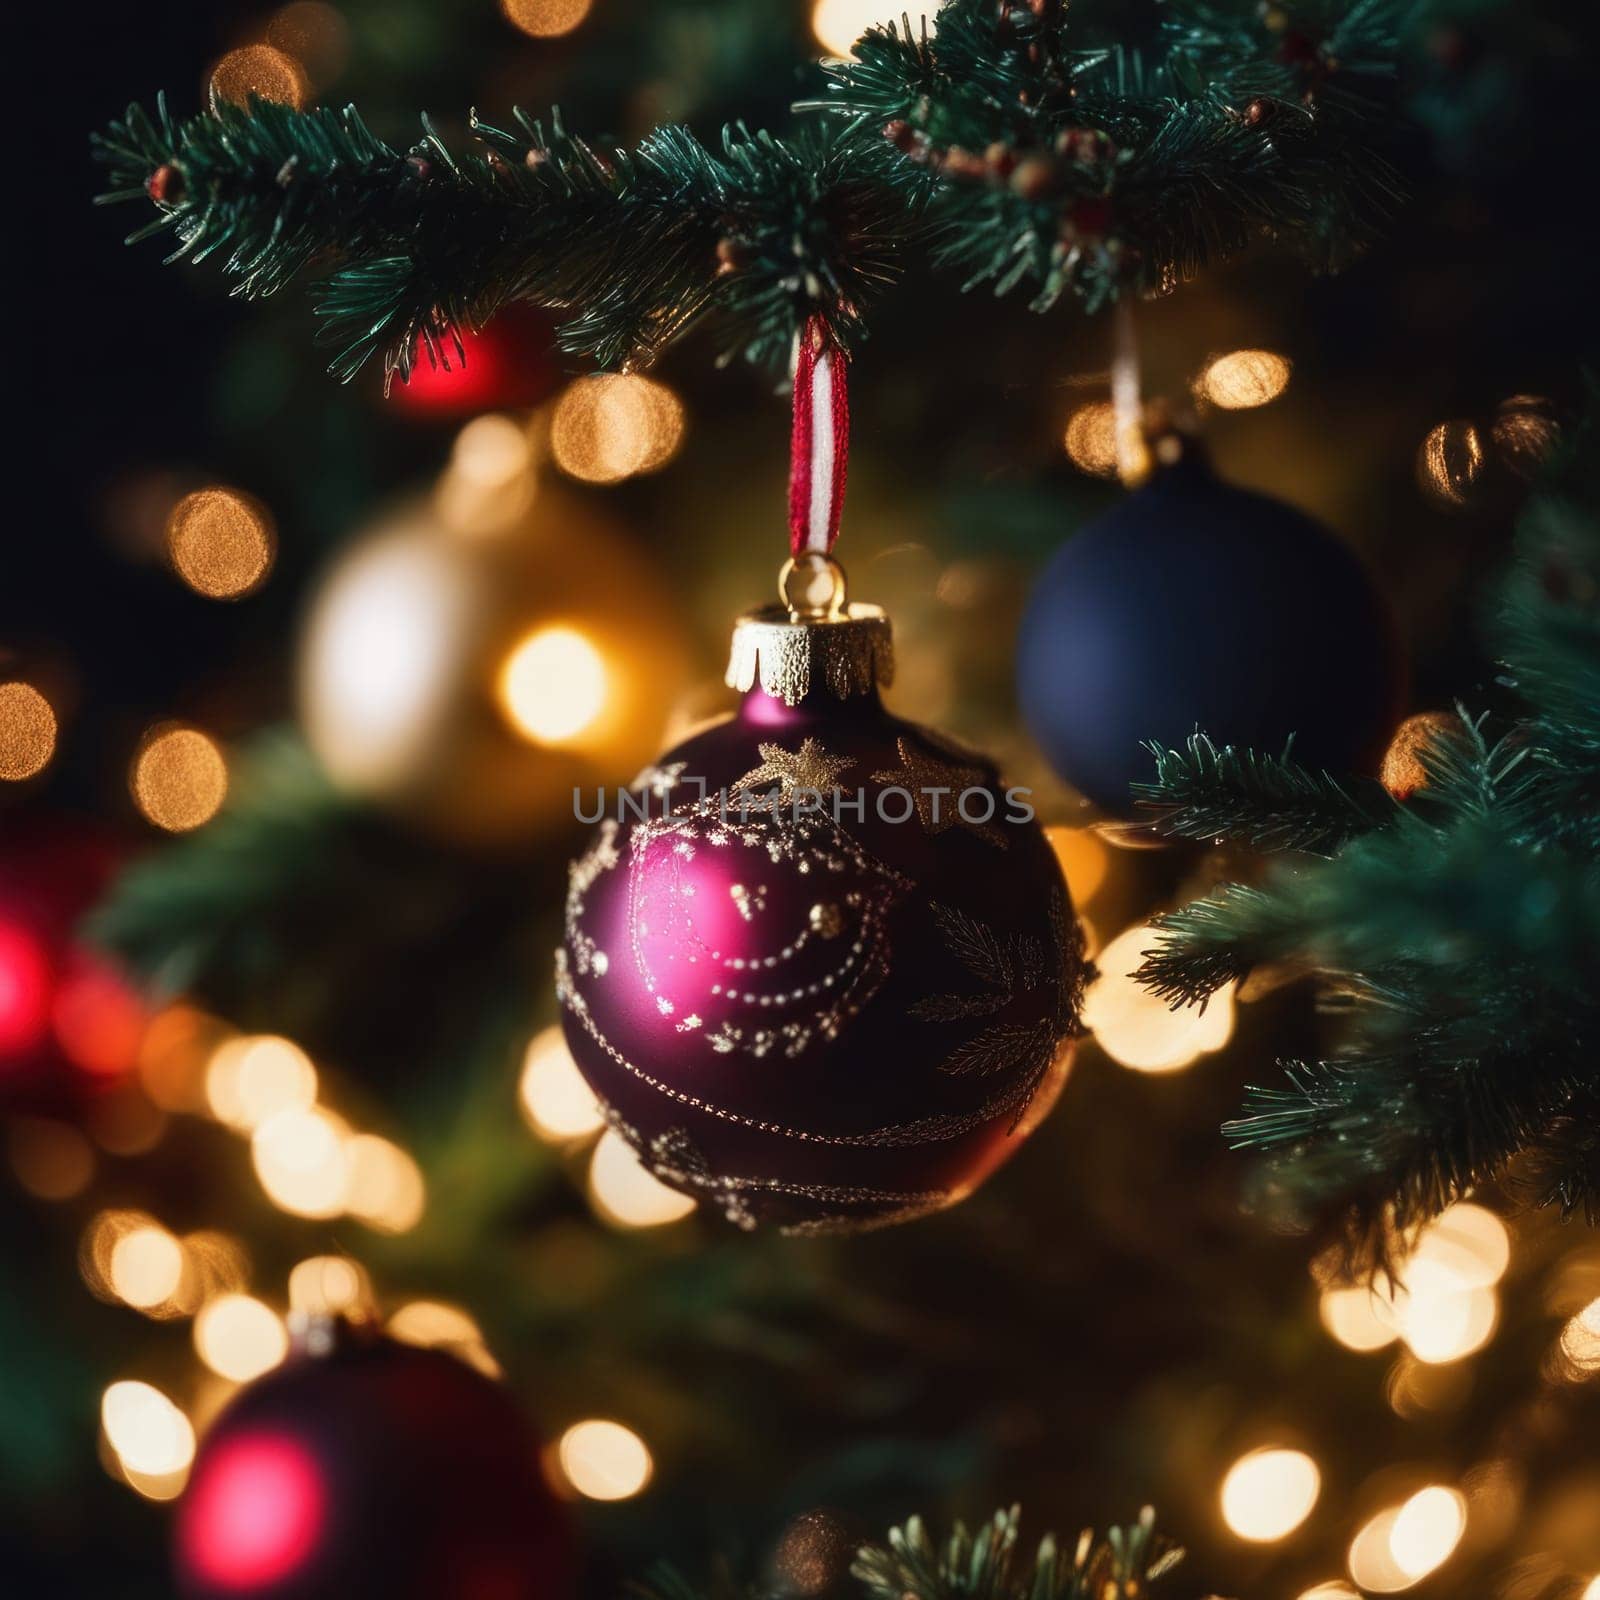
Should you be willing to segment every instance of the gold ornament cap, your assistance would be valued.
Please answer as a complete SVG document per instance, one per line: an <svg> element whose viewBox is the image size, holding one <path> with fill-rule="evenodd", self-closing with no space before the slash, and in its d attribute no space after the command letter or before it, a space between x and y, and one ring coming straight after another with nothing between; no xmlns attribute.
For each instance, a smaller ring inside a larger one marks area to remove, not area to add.
<svg viewBox="0 0 1600 1600"><path fill-rule="evenodd" d="M891 684L894 665L891 623L881 607L847 602L844 570L825 554L805 553L785 563L779 578L780 602L745 614L736 620L725 681L731 687L744 692L755 686L792 707L821 687L843 700Z"/></svg>

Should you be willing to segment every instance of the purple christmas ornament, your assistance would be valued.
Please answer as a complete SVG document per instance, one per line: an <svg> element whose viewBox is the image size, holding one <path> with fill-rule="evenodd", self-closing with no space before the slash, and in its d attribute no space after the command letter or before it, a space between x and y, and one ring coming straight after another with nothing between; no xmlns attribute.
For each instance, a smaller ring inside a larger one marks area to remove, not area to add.
<svg viewBox="0 0 1600 1600"><path fill-rule="evenodd" d="M884 710L877 691L893 672L888 621L877 608L842 605L842 584L827 601L802 610L775 607L739 621L727 680L746 694L737 714L671 750L612 805L571 875L557 985L570 1049L613 1124L657 1177L748 1228L771 1223L791 1232L835 1231L900 1221L962 1200L1007 1158L1050 1109L1066 1076L1085 976L1079 932L1059 867L1021 792L1007 791L990 762Z"/></svg>

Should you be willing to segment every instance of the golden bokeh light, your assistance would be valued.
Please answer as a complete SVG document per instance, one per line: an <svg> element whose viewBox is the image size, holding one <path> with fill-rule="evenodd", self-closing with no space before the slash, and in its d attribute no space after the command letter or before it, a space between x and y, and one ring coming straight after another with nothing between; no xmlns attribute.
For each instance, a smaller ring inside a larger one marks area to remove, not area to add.
<svg viewBox="0 0 1600 1600"><path fill-rule="evenodd" d="M321 1255L304 1259L295 1265L288 1277L288 1294L291 1311L310 1316L324 1316L365 1311L372 1305L372 1290L367 1274L360 1264L349 1257L334 1255Z"/></svg>
<svg viewBox="0 0 1600 1600"><path fill-rule="evenodd" d="M207 1105L219 1121L248 1133L279 1112L309 1109L316 1101L318 1086L317 1072L306 1053L288 1039L267 1034L228 1039L213 1052L206 1069L204 1082Z"/></svg>
<svg viewBox="0 0 1600 1600"><path fill-rule="evenodd" d="M1297 1600L1361 1600L1360 1593L1341 1580L1331 1580L1316 1585L1302 1592Z"/></svg>
<svg viewBox="0 0 1600 1600"><path fill-rule="evenodd" d="M591 1419L574 1424L565 1431L557 1444L556 1459L563 1477L578 1494L594 1500L615 1501L631 1498L645 1488L653 1475L653 1459L641 1436L616 1421Z"/></svg>
<svg viewBox="0 0 1600 1600"><path fill-rule="evenodd" d="M250 1263L247 1251L239 1239L217 1230L201 1229L185 1234L181 1240L186 1259L186 1278L192 1281L195 1304L217 1296L242 1291L250 1277Z"/></svg>
<svg viewBox="0 0 1600 1600"><path fill-rule="evenodd" d="M1588 1584L1583 1591L1580 1600L1600 1600L1600 1575L1596 1575Z"/></svg>
<svg viewBox="0 0 1600 1600"><path fill-rule="evenodd" d="M228 792L227 766L218 745L201 731L188 727L168 726L150 731L134 763L129 785L137 807L147 820L169 832L188 832L208 822L219 810Z"/></svg>
<svg viewBox="0 0 1600 1600"><path fill-rule="evenodd" d="M341 1120L319 1107L279 1112L256 1128L252 1140L252 1158L257 1177L269 1198L285 1212L312 1218L331 1218L343 1210L348 1181L345 1147L348 1130Z"/></svg>
<svg viewBox="0 0 1600 1600"><path fill-rule="evenodd" d="M255 498L229 488L214 485L185 495L171 511L166 525L167 554L177 575L196 592L209 598L240 599L258 588L271 567L275 551L275 537L270 518Z"/></svg>
<svg viewBox="0 0 1600 1600"><path fill-rule="evenodd" d="M425 1211L426 1193L423 1175L415 1160L399 1146L377 1135L361 1134L347 1140L344 1149L347 1179L342 1209L378 1231L399 1235L415 1227Z"/></svg>
<svg viewBox="0 0 1600 1600"><path fill-rule="evenodd" d="M1110 478L1117 476L1117 431L1114 407L1107 401L1088 403L1076 410L1069 419L1064 436L1064 447L1069 458L1081 471L1094 476Z"/></svg>
<svg viewBox="0 0 1600 1600"><path fill-rule="evenodd" d="M231 1036L225 1025L190 1005L170 1004L148 1020L140 1045L137 1064L140 1084L151 1102L165 1111L196 1112L206 1108L205 1080L210 1061L219 1043Z"/></svg>
<svg viewBox="0 0 1600 1600"><path fill-rule="evenodd" d="M1391 1593L1410 1587L1414 1581L1395 1561L1390 1545L1390 1538L1399 1514L1399 1507L1390 1507L1370 1519L1355 1535L1347 1553L1347 1568L1351 1577L1360 1590L1376 1593Z"/></svg>
<svg viewBox="0 0 1600 1600"><path fill-rule="evenodd" d="M182 1282L185 1264L184 1251L178 1239L167 1230L154 1223L134 1227L117 1238L111 1249L107 1266L107 1275L112 1291L125 1303L137 1309L150 1309L164 1305L176 1295Z"/></svg>
<svg viewBox="0 0 1600 1600"><path fill-rule="evenodd" d="M112 1383L102 1394L101 1422L107 1440L123 1467L132 1473L158 1478L186 1471L195 1454L195 1434L188 1417L161 1390L141 1381L123 1380Z"/></svg>
<svg viewBox="0 0 1600 1600"><path fill-rule="evenodd" d="M282 1319L264 1302L242 1293L231 1293L212 1299L200 1308L193 1326L194 1346L202 1362L214 1373L233 1382L248 1382L279 1365L289 1352L289 1337Z"/></svg>
<svg viewBox="0 0 1600 1600"><path fill-rule="evenodd" d="M682 402L665 384L638 374L598 374L576 379L557 400L550 422L550 451L555 464L572 477L595 484L615 483L633 475L655 471L667 464L679 450L686 427Z"/></svg>
<svg viewBox="0 0 1600 1600"><path fill-rule="evenodd" d="M500 0L503 13L511 24L528 35L539 38L557 37L573 31L584 19L591 8L592 0Z"/></svg>
<svg viewBox="0 0 1600 1600"><path fill-rule="evenodd" d="M1415 1292L1420 1277L1440 1288L1469 1289L1493 1287L1503 1276L1510 1261L1510 1236L1502 1220L1487 1208L1468 1202L1458 1202L1448 1207L1422 1231L1407 1263L1406 1282Z"/></svg>
<svg viewBox="0 0 1600 1600"><path fill-rule="evenodd" d="M1547 398L1525 394L1512 396L1501 402L1490 425L1490 436L1500 456L1511 469L1526 478L1535 477L1552 457L1560 441L1561 427L1551 403Z"/></svg>
<svg viewBox="0 0 1600 1600"><path fill-rule="evenodd" d="M897 23L903 13L908 11L914 25L920 25L919 8L915 6L897 5L891 0L815 0L811 20L814 37L831 56L850 57L855 42L870 26ZM936 2L925 6L929 36L935 32Z"/></svg>
<svg viewBox="0 0 1600 1600"><path fill-rule="evenodd" d="M1560 1352L1568 1377L1583 1379L1600 1372L1600 1299L1596 1299L1572 1316L1563 1327L1559 1342Z"/></svg>
<svg viewBox="0 0 1600 1600"><path fill-rule="evenodd" d="M1420 486L1437 503L1449 507L1466 505L1470 491L1482 473L1484 462L1484 448L1478 429L1469 421L1457 419L1439 423L1427 434L1418 452L1417 473Z"/></svg>
<svg viewBox="0 0 1600 1600"><path fill-rule="evenodd" d="M0 683L0 780L20 782L36 775L48 765L56 749L58 726L52 706L42 693L29 683L14 680Z"/></svg>
<svg viewBox="0 0 1600 1600"><path fill-rule="evenodd" d="M1340 1343L1352 1350L1364 1352L1380 1349L1394 1342L1400 1336L1393 1320L1372 1290L1364 1285L1325 1289L1320 1300L1319 1311L1324 1327Z"/></svg>
<svg viewBox="0 0 1600 1600"><path fill-rule="evenodd" d="M214 110L224 101L244 106L252 96L298 108L304 107L309 89L304 69L294 57L270 44L256 43L231 50L216 63L210 75L210 96Z"/></svg>
<svg viewBox="0 0 1600 1600"><path fill-rule="evenodd" d="M581 632L569 627L551 626L527 634L510 652L501 669L497 685L500 704L511 726L530 742L551 747L578 742L605 710L609 688L608 670L598 650Z"/></svg>
<svg viewBox="0 0 1600 1600"><path fill-rule="evenodd" d="M489 489L502 488L528 470L532 462L532 446L527 430L512 417L499 413L487 413L470 420L457 436L452 452L451 469L475 487Z"/></svg>
<svg viewBox="0 0 1600 1600"><path fill-rule="evenodd" d="M1420 1580L1443 1564L1453 1552L1466 1528L1467 1508L1465 1498L1456 1489L1435 1485L1419 1490L1399 1508L1389 1534L1390 1553L1397 1567L1413 1581Z"/></svg>
<svg viewBox="0 0 1600 1600"><path fill-rule="evenodd" d="M519 1084L519 1099L526 1118L539 1136L553 1143L581 1140L601 1130L605 1120L598 1098L582 1076L565 1043L560 1027L550 1026L536 1035L527 1048Z"/></svg>
<svg viewBox="0 0 1600 1600"><path fill-rule="evenodd" d="M1196 1006L1174 1009L1134 981L1130 974L1142 964L1143 953L1154 946L1157 932L1147 924L1136 924L1113 939L1096 959L1099 975L1086 992L1083 1020L1107 1054L1127 1068L1149 1073L1172 1072L1191 1065L1203 1055L1221 1048L1231 1035L1235 1012L1235 984L1230 983L1211 997L1203 1013Z"/></svg>
<svg viewBox="0 0 1600 1600"><path fill-rule="evenodd" d="M1310 1514L1320 1494L1320 1473L1313 1459L1299 1450L1261 1447L1236 1460L1225 1476L1219 1493L1223 1519L1231 1531L1240 1538L1254 1542L1273 1542L1289 1536Z"/></svg>
<svg viewBox="0 0 1600 1600"><path fill-rule="evenodd" d="M88 1139L72 1124L48 1118L25 1116L15 1118L6 1130L8 1158L18 1184L29 1194L44 1201L64 1201L77 1197L89 1186L95 1171L95 1153Z"/></svg>
<svg viewBox="0 0 1600 1600"><path fill-rule="evenodd" d="M349 27L341 12L323 0L292 0L273 15L266 28L266 42L296 59L315 85L322 86L337 78L344 68L349 48Z"/></svg>
<svg viewBox="0 0 1600 1600"><path fill-rule="evenodd" d="M1105 881L1109 870L1110 860L1108 847L1092 829L1053 826L1044 831L1062 869L1074 905L1080 909L1088 904Z"/></svg>
<svg viewBox="0 0 1600 1600"><path fill-rule="evenodd" d="M696 1209L694 1200L665 1185L648 1172L627 1142L616 1131L608 1129L598 1141L590 1164L589 1185L593 1205L604 1219L620 1227L639 1228L663 1225L683 1219Z"/></svg>
<svg viewBox="0 0 1600 1600"><path fill-rule="evenodd" d="M1349 1574L1360 1589L1376 1593L1393 1593L1409 1588L1442 1566L1458 1545L1467 1525L1467 1500L1455 1489L1433 1484L1414 1493L1404 1503L1379 1512L1360 1529L1351 1544L1347 1560Z"/></svg>
<svg viewBox="0 0 1600 1600"><path fill-rule="evenodd" d="M1217 356L1210 361L1195 382L1194 388L1197 395L1224 409L1236 410L1253 408L1267 404L1281 396L1288 384L1291 372L1291 362L1277 353L1261 349L1241 349Z"/></svg>
<svg viewBox="0 0 1600 1600"><path fill-rule="evenodd" d="M399 1308L387 1321L384 1329L393 1339L420 1347L443 1350L493 1378L501 1377L501 1369L488 1349L479 1325L463 1308L442 1302L423 1300L409 1303Z"/></svg>

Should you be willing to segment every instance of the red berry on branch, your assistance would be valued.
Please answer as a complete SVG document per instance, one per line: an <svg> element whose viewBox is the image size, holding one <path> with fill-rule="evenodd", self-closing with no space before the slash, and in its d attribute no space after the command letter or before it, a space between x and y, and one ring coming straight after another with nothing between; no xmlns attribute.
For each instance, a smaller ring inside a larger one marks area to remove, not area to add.
<svg viewBox="0 0 1600 1600"><path fill-rule="evenodd" d="M1074 203L1067 214L1067 227L1075 237L1096 239L1103 238L1109 229L1111 218L1111 204L1108 198L1101 196L1082 199Z"/></svg>
<svg viewBox="0 0 1600 1600"><path fill-rule="evenodd" d="M158 204L167 205L177 204L183 198L184 184L183 176L177 167L171 164L162 164L151 173L144 184L149 198Z"/></svg>

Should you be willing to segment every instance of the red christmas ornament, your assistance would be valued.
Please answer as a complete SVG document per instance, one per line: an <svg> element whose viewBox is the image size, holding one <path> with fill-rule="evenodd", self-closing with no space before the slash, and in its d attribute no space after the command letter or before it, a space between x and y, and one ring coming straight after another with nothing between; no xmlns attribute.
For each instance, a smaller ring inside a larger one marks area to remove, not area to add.
<svg viewBox="0 0 1600 1600"><path fill-rule="evenodd" d="M81 1098L84 1092L118 1079L134 1066L147 1017L135 992L106 960L85 947L77 936L77 925L105 891L118 857L98 836L59 824L10 829L0 854L0 1109L60 1110Z"/></svg>
<svg viewBox="0 0 1600 1600"><path fill-rule="evenodd" d="M889 623L875 608L853 606L826 620L801 620L778 608L740 621L728 680L747 691L737 716L667 752L605 821L572 872L557 983L571 1052L617 1128L661 1181L710 1203L743 1228L767 1222L801 1233L896 1221L958 1202L1000 1165L1050 1108L1065 1076L1084 974L1076 922L1058 866L1038 827L986 760L884 710L877 689L890 673Z"/></svg>
<svg viewBox="0 0 1600 1600"><path fill-rule="evenodd" d="M237 1396L207 1434L176 1516L174 1559L180 1591L195 1600L331 1600L373 1593L404 1600L560 1600L573 1586L573 1551L567 1518L539 1471L539 1444L509 1392L455 1358L340 1326L317 1355L303 1351Z"/></svg>
<svg viewBox="0 0 1600 1600"><path fill-rule="evenodd" d="M727 681L746 693L737 715L667 752L603 821L572 871L557 982L570 1049L613 1124L657 1177L749 1229L767 1222L798 1233L894 1222L960 1201L1003 1162L1050 1108L1065 1076L1085 976L1078 929L1058 865L1021 792L1008 791L989 761L885 710L877 692L893 671L889 620L875 607L844 604L842 575L827 555L837 533L848 418L842 359L813 325L798 349L786 602L739 621Z"/></svg>
<svg viewBox="0 0 1600 1600"><path fill-rule="evenodd" d="M395 382L390 392L390 401L402 411L419 418L455 419L488 409L536 405L554 386L556 375L549 360L550 327L540 313L524 307L510 307L479 332L463 331L460 338L466 359L459 358L452 341L446 341L442 350L449 364L431 362L426 351L418 349L408 383Z"/></svg>

